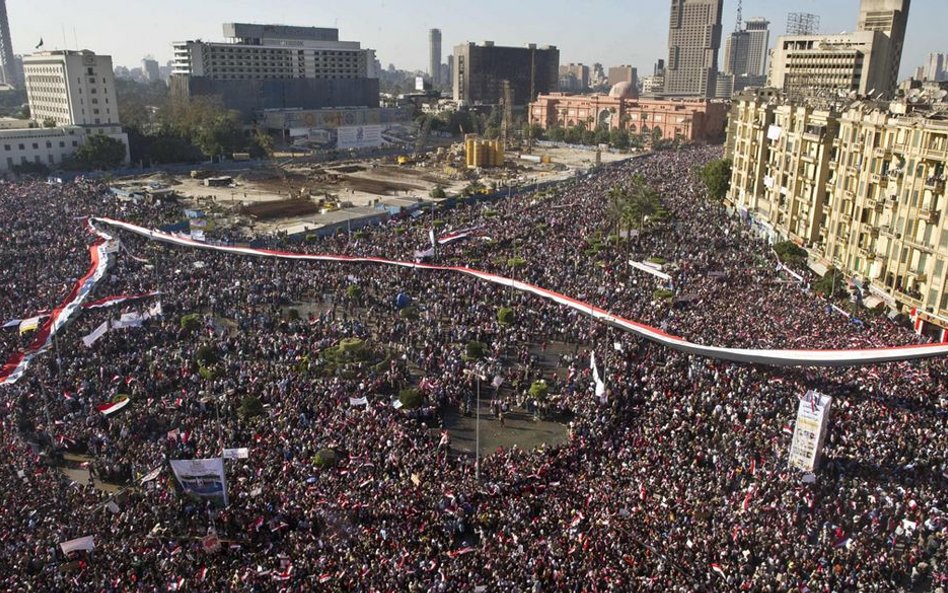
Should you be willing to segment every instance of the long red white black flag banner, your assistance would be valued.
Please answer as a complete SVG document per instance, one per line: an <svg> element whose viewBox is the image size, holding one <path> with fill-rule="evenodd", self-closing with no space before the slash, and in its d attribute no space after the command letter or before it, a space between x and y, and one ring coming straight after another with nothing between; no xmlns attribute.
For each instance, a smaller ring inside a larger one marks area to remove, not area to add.
<svg viewBox="0 0 948 593"><path fill-rule="evenodd" d="M89 248L91 263L85 275L76 281L70 292L59 306L55 308L38 328L31 344L22 352L14 354L0 369L0 386L14 383L22 377L33 358L50 346L53 337L82 306L98 282L104 277L108 264L108 256L106 252L106 242L111 241L112 236L95 228L90 221L86 221L89 232L99 237Z"/></svg>
<svg viewBox="0 0 948 593"><path fill-rule="evenodd" d="M188 247L238 254L294 260L376 264L397 266L416 269L456 272L532 294L568 307L613 326L675 350L706 357L729 361L782 366L853 366L948 356L948 343L860 349L824 350L795 350L728 348L693 343L650 326L620 317L593 305L538 286L467 267L449 266L393 260L381 258L307 254L245 247L215 245L144 228L130 223L104 218L96 218L100 222L156 240Z"/></svg>

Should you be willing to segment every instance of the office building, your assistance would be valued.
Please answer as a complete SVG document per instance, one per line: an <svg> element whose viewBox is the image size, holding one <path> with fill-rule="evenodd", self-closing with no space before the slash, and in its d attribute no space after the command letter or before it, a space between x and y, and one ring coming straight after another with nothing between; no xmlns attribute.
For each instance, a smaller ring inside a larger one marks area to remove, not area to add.
<svg viewBox="0 0 948 593"><path fill-rule="evenodd" d="M753 225L772 240L791 239L809 250L813 269L821 273L834 266L862 290L860 296L868 307L885 303L891 309L911 313L916 330L938 341L948 340L948 199L948 105L937 97L921 102L828 101L790 101L749 92L734 98L728 144L734 172L726 201L753 221Z"/></svg>
<svg viewBox="0 0 948 593"><path fill-rule="evenodd" d="M629 65L621 65L619 66L610 67L608 71L608 84L612 87L617 84L624 82L631 83L634 87L638 88L638 82L637 69Z"/></svg>
<svg viewBox="0 0 948 593"><path fill-rule="evenodd" d="M154 59L149 57L142 60L142 69L144 78L146 82L155 82L161 80L159 63Z"/></svg>
<svg viewBox="0 0 948 593"><path fill-rule="evenodd" d="M15 61L6 6L6 0L0 0L0 74L3 78L2 83L9 86L18 87L22 86L22 80L19 79Z"/></svg>
<svg viewBox="0 0 948 593"><path fill-rule="evenodd" d="M87 129L80 126L57 126L55 127L3 127L0 131L0 173L5 174L16 172L17 167L31 165L42 165L53 171L73 154L86 141Z"/></svg>
<svg viewBox="0 0 948 593"><path fill-rule="evenodd" d="M716 91L715 80L718 69L718 50L720 46L722 30L721 23L723 0L671 0L671 7L668 43L669 51L664 80L664 95L670 97L713 97Z"/></svg>
<svg viewBox="0 0 948 593"><path fill-rule="evenodd" d="M744 22L744 29L730 33L725 41L722 65L722 71L726 74L731 74L737 77L759 77L765 75L766 62L769 48L769 21L762 18L753 18Z"/></svg>
<svg viewBox="0 0 948 593"><path fill-rule="evenodd" d="M922 77L917 78L921 80L923 79L928 81L937 82L948 80L948 55L941 53L930 53L923 69Z"/></svg>
<svg viewBox="0 0 948 593"><path fill-rule="evenodd" d="M860 0L860 11L856 31L875 31L882 34L877 43L880 45L878 59L882 61L882 83L878 90L891 92L897 86L902 53L911 0Z"/></svg>
<svg viewBox="0 0 948 593"><path fill-rule="evenodd" d="M24 67L27 95L32 118L39 122L49 122L64 126L78 125L111 134L121 132L111 56L97 55L91 51L58 50L32 54L24 58Z"/></svg>
<svg viewBox="0 0 948 593"><path fill-rule="evenodd" d="M524 47L509 47L495 46L493 42L487 40L482 46L471 43L459 45L454 48L453 99L468 105L485 104L498 104L503 97L505 84L509 85L514 105L526 105L538 95L556 91L559 79L559 50L553 46L538 47L534 43Z"/></svg>
<svg viewBox="0 0 948 593"><path fill-rule="evenodd" d="M652 76L647 76L642 79L642 95L648 97L654 97L661 96L664 90L664 75L650 75Z"/></svg>
<svg viewBox="0 0 948 593"><path fill-rule="evenodd" d="M665 72L665 59L658 59L654 66L653 75L658 76L664 76Z"/></svg>
<svg viewBox="0 0 948 593"><path fill-rule="evenodd" d="M833 35L792 35L780 37L773 51L768 84L781 89L789 95L801 97L807 95L854 91L862 95L871 94L892 96L896 88L910 0L862 0L857 29L854 33Z"/></svg>
<svg viewBox="0 0 948 593"><path fill-rule="evenodd" d="M579 92L588 89L590 85L590 67L582 64L569 63L571 64L559 66L559 90L570 92Z"/></svg>
<svg viewBox="0 0 948 593"><path fill-rule="evenodd" d="M378 107L378 83L373 50L361 48L360 42L339 40L338 29L237 23L223 24L224 42L185 41L174 43L174 64L171 81L172 94L185 97L213 95L221 96L226 107L240 111L248 121L255 111L263 109L313 109L327 107Z"/></svg>
<svg viewBox="0 0 948 593"><path fill-rule="evenodd" d="M614 86L607 95L569 95L562 93L553 93L539 96L537 100L529 105L528 118L530 123L539 125L545 129L553 126L568 128L580 123L593 122L595 126L604 125L611 129L618 129L652 138L698 142L711 142L720 140L724 135L727 113L726 103L703 100L681 100L639 99L631 83L625 82Z"/></svg>
<svg viewBox="0 0 948 593"><path fill-rule="evenodd" d="M441 84L441 65L442 43L442 37L440 29L431 29L429 32L429 67L428 72L433 86L436 87Z"/></svg>

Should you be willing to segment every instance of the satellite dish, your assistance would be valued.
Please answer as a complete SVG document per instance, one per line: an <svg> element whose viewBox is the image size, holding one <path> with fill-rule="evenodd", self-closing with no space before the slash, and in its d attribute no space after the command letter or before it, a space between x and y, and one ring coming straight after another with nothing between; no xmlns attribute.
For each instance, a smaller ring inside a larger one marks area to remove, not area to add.
<svg viewBox="0 0 948 593"><path fill-rule="evenodd" d="M948 97L948 90L943 89L938 91L936 95L936 99L937 101L941 101L945 99L945 97Z"/></svg>
<svg viewBox="0 0 948 593"><path fill-rule="evenodd" d="M912 88L908 93L908 95L909 99L916 98L918 98L921 94L921 89L917 88Z"/></svg>
<svg viewBox="0 0 948 593"><path fill-rule="evenodd" d="M873 88L868 91L867 96L871 96L872 95L875 93L875 88Z"/></svg>
<svg viewBox="0 0 948 593"><path fill-rule="evenodd" d="M855 89L848 94L848 98L851 99L855 100L858 96L858 93Z"/></svg>

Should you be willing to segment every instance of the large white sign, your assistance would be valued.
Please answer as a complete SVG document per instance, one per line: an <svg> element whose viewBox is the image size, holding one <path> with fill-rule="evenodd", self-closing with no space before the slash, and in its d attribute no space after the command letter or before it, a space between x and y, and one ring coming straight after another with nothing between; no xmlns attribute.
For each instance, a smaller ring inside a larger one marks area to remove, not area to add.
<svg viewBox="0 0 948 593"><path fill-rule="evenodd" d="M225 507L228 503L223 461L222 457L206 459L170 460L171 467L176 477L184 490L189 493L204 498L213 498L221 501Z"/></svg>
<svg viewBox="0 0 948 593"><path fill-rule="evenodd" d="M811 390L799 402L797 417L790 452L789 466L808 472L814 471L819 465L821 451L825 440L829 418L832 398Z"/></svg>
<svg viewBox="0 0 948 593"><path fill-rule="evenodd" d="M378 147L382 145L382 126L378 125L366 125L364 126L353 126L339 127L337 131L337 149L344 149L374 147Z"/></svg>

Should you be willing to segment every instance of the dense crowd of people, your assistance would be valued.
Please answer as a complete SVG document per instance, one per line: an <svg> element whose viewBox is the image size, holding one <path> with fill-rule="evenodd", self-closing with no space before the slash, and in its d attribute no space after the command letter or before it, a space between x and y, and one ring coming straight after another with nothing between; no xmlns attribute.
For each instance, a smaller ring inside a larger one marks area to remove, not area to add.
<svg viewBox="0 0 948 593"><path fill-rule="evenodd" d="M948 368L944 360L837 369L758 367L699 358L659 347L544 300L457 274L373 265L288 261L173 247L96 223L122 242L93 298L161 292L158 297L80 312L18 383L1 387L3 458L0 467L0 588L11 591L318 591L411 592L700 591L939 591L947 584ZM428 232L477 227L482 237L438 247L437 263L471 266L547 287L699 343L750 348L850 348L914 344L922 338L881 316L857 325L775 269L770 249L741 220L706 198L694 170L718 154L712 147L646 155L539 191L525 191L488 205L466 206L313 242L258 237L257 241L278 249L411 260L428 242ZM25 183L0 186L1 227L10 240L2 253L0 315L19 320L55 306L87 268L92 236L83 217L108 216L154 228L181 218L182 206L172 201L123 200L92 181L58 186ZM446 410L470 406L477 375L486 377L482 409L538 405L526 392L540 378L572 419L568 442L526 450L516 447L486 453L476 472L471 456L449 452L441 426ZM835 398L823 462L813 481L786 463L799 398L811 388ZM629 183L640 174L659 192L665 214L630 240L604 240L617 231L608 211L608 191ZM242 446L250 456L225 461L229 502L225 508L180 492L167 461L211 457ZM660 281L627 265L656 256L669 263L679 306L654 297ZM160 300L162 312L138 326L111 330L88 348L81 338L122 313L146 311ZM117 494L67 479L55 466L82 458L96 479L128 486ZM326 354L352 337L363 341L366 357L341 365ZM0 331L0 346L8 356L27 344L14 326ZM66 557L58 544L93 535L94 551ZM392 405L404 389L419 388L425 399L416 411ZM607 385L604 397L595 396L588 360L594 350ZM131 399L123 410L106 416L97 408L123 394ZM486 343L487 357L470 356L471 341ZM316 463L326 448L336 452L336 464ZM513 323L497 322L502 305L514 311ZM203 547L209 532L220 538L220 549ZM248 414L246 401L257 399L263 413ZM395 301L408 294L410 314ZM182 320L196 313L198 328Z"/></svg>

